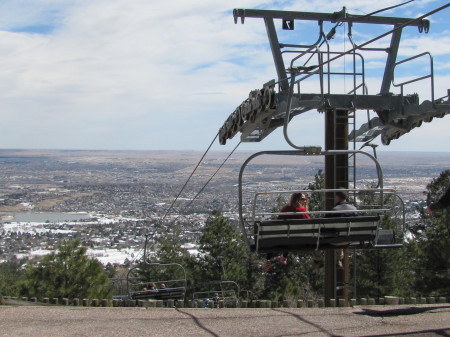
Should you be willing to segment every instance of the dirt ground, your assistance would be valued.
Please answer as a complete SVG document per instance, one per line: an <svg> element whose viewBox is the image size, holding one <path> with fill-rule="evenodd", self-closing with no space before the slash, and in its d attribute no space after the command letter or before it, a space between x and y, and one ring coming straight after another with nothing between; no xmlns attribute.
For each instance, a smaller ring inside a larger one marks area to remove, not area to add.
<svg viewBox="0 0 450 337"><path fill-rule="evenodd" d="M450 304L391 307L393 306L378 306L347 308L271 309L188 309L124 308L94 308L51 306L22 306L8 305L0 306L0 336L119 336L123 337L132 336L299 336L450 336Z"/></svg>

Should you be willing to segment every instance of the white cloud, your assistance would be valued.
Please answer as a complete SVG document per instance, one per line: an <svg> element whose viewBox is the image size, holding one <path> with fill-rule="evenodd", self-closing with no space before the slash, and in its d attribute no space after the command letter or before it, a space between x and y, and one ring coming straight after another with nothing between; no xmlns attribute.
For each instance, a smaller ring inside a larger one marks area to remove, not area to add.
<svg viewBox="0 0 450 337"><path fill-rule="evenodd" d="M139 149L180 148L201 148L207 145L229 114L245 99L249 92L276 77L263 22L257 19L247 19L244 25L233 23L232 8L276 8L328 12L339 11L346 1L292 1L277 3L251 0L220 2L214 0L200 1L152 1L98 0L48 1L5 1L0 4L0 49L2 60L0 67L0 109L4 126L0 138L4 147L123 148ZM403 56L427 48L434 49L439 57L449 54L446 36L430 34L427 38L407 39L401 45L405 47ZM357 3L356 12L368 12L395 4L401 1L382 0L377 2L363 0ZM55 28L48 34L40 34L20 32L23 27L51 25ZM368 57L369 66L382 65L382 58L386 56L382 54ZM364 40L368 33L355 30L359 40ZM307 31L299 31L310 40L314 40ZM317 83L309 83L311 90L317 90ZM426 4L423 0L414 9ZM439 59L440 64L446 64L446 60Z"/></svg>

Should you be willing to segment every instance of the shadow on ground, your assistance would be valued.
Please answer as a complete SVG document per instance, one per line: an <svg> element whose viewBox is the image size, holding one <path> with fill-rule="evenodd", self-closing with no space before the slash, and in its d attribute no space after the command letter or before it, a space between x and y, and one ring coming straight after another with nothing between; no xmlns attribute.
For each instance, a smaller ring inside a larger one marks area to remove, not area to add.
<svg viewBox="0 0 450 337"><path fill-rule="evenodd" d="M430 311L434 311L440 309L450 309L450 306L435 306L431 307L408 307L404 308L386 309L366 309L368 308L360 309L363 311L353 312L359 315L364 315L376 317L387 317L407 315L411 315L424 313Z"/></svg>
<svg viewBox="0 0 450 337"><path fill-rule="evenodd" d="M397 332L393 334L385 334L369 335L365 335L361 337L384 337L405 336L415 336L430 337L435 336L450 337L450 328L448 329L437 329L423 330L410 332L400 333Z"/></svg>

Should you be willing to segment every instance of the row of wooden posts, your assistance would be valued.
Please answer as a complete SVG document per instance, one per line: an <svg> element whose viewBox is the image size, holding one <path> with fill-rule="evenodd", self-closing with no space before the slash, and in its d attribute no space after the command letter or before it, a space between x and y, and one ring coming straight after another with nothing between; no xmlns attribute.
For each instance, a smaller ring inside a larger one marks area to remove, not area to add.
<svg viewBox="0 0 450 337"><path fill-rule="evenodd" d="M205 302L204 300L188 300L184 302L175 300L152 300L106 299L80 299L76 298L72 299L64 298L60 299L56 298L43 298L42 303L47 304L69 306L98 307L133 307L156 308L175 308L173 307L204 308L206 307L213 308L217 305L212 301ZM219 301L219 308L278 308L282 307L289 308L302 308L325 307L324 300L320 299L316 301L310 300L286 300L281 302L266 300L255 300L251 301L243 300L239 302L235 300ZM413 297L407 298L391 296L386 296L379 298L363 298L350 300L350 306L383 305L405 305L448 303L446 297L421 297L415 298ZM40 301L35 297L30 298L24 297L20 298L10 297L4 297L5 300L19 300L36 303ZM344 307L344 299L331 299L330 304L331 307Z"/></svg>

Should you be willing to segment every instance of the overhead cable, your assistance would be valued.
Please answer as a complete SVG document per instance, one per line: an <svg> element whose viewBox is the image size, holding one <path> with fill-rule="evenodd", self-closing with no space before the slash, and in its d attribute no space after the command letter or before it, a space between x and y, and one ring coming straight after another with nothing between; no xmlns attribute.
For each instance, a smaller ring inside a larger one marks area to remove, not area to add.
<svg viewBox="0 0 450 337"><path fill-rule="evenodd" d="M381 12L396 8L407 4L416 1L414 0L409 0L409 1L399 4L395 5L385 8L375 11L360 17L358 17L359 19L371 16L375 14L377 14Z"/></svg>
<svg viewBox="0 0 450 337"><path fill-rule="evenodd" d="M446 8L450 7L450 2L444 5L418 17L410 20L402 24L394 25L396 26L392 29L367 41L348 50L343 52L338 55L320 63L313 68L317 68L330 63L346 55L354 52L372 43L393 33L398 30L402 29L414 23L443 10Z"/></svg>
<svg viewBox="0 0 450 337"><path fill-rule="evenodd" d="M212 180L219 171L228 160L235 151L239 146L241 143L240 141L235 147L228 155L214 173L208 180L194 197L183 209L185 209L191 206L192 204L203 191ZM170 223L173 224L181 215L181 214Z"/></svg>
<svg viewBox="0 0 450 337"><path fill-rule="evenodd" d="M403 29L403 28L423 19L444 9L450 7L450 2L444 5L421 16L417 18L408 21L402 24L396 25L393 29L386 32L380 35L353 48L343 52L343 53L329 59L319 64L317 67L322 66L338 59L342 57L347 54L349 54L376 41L393 33L398 30Z"/></svg>
<svg viewBox="0 0 450 337"><path fill-rule="evenodd" d="M194 174L206 155L209 151L213 144L217 138L219 134L220 133L217 133L205 152L195 167L183 186L182 187L170 206L166 211L161 221L163 221L171 210L185 188Z"/></svg>

